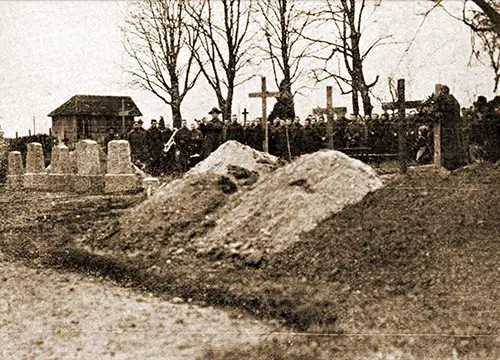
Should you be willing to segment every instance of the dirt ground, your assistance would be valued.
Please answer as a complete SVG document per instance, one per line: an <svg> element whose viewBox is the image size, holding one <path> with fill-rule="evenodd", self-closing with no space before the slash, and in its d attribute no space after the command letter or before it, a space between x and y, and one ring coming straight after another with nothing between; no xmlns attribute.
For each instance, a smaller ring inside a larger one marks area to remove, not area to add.
<svg viewBox="0 0 500 360"><path fill-rule="evenodd" d="M19 262L8 262L0 252L0 358L5 359L166 359L193 359L202 356L206 351L232 346L255 344L271 335L272 327L232 312L186 303L172 303L147 293L116 286L97 278L74 273L63 273L48 269L28 267Z"/></svg>
<svg viewBox="0 0 500 360"><path fill-rule="evenodd" d="M234 345L204 352L202 359L387 359L500 359L499 299L500 257L498 249L500 216L499 167L487 164L459 170L448 175L422 170L405 177L397 176L383 188L367 196L364 200L325 220L291 247L248 267L235 257L221 257L216 253L199 255L176 243L174 251L170 251L168 241L159 249L138 253L124 251L118 247L107 249L105 243L78 242L96 229L106 229L127 209L144 200L143 195L69 197L64 195L4 193L0 201L0 248L9 259L20 259L31 264L57 268L61 271L74 270L166 298L193 298L193 304L209 304L219 308L235 308L258 319L274 319L287 326L286 336L274 336L249 346Z"/></svg>

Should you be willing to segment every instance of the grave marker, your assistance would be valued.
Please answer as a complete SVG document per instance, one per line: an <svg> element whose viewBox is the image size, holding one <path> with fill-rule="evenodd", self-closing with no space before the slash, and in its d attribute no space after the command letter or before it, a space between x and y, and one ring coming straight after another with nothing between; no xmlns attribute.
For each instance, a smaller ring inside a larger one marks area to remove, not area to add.
<svg viewBox="0 0 500 360"><path fill-rule="evenodd" d="M125 140L113 140L108 143L108 151L107 172L104 177L105 187L105 192L120 192L132 190L139 188L140 184L138 179L134 172L131 159L131 151L129 142Z"/></svg>
<svg viewBox="0 0 500 360"><path fill-rule="evenodd" d="M46 190L48 186L46 169L45 168L43 148L41 144L36 142L27 144L26 167L26 172L24 176L24 187L28 189L39 190Z"/></svg>
<svg viewBox="0 0 500 360"><path fill-rule="evenodd" d="M7 183L7 187L15 189L23 187L24 177L24 170L22 160L22 154L18 151L12 151L8 153L8 162L7 177L6 179Z"/></svg>
<svg viewBox="0 0 500 360"><path fill-rule="evenodd" d="M69 150L67 146L62 143L52 148L51 161L49 175L49 186L51 191L57 191L68 192L74 190L74 181L73 177L70 157Z"/></svg>
<svg viewBox="0 0 500 360"><path fill-rule="evenodd" d="M333 91L331 86L327 86L326 91L326 98L327 108L319 108L313 109L313 115L327 115L327 128L328 148L333 150L334 146L333 139L334 115L343 116L347 115L347 107L333 107L333 94L332 96Z"/></svg>
<svg viewBox="0 0 500 360"><path fill-rule="evenodd" d="M98 193L104 191L104 178L101 170L101 166L99 154L99 148L97 142L92 140L82 140L77 143L76 150L77 174L74 178L75 191L81 193Z"/></svg>
<svg viewBox="0 0 500 360"><path fill-rule="evenodd" d="M273 97L275 98L280 96L282 94L279 92L267 92L266 79L265 77L261 77L261 92L248 93L250 98L262 98L262 125L265 130L265 137L263 146L264 152L269 153L268 140L268 133L267 110L267 97Z"/></svg>

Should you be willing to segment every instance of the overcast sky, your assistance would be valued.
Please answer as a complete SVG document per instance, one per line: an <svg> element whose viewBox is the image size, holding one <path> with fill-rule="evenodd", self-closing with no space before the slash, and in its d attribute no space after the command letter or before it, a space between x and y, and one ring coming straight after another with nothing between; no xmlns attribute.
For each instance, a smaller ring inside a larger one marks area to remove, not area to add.
<svg viewBox="0 0 500 360"><path fill-rule="evenodd" d="M48 132L51 120L46 115L76 94L110 95L131 95L143 114L144 121L163 115L170 120L170 109L153 95L143 90L131 88L125 70L130 63L123 49L123 36L120 30L131 3L126 1L5 1L0 1L0 102L0 123L7 136L25 135L32 126L32 119L35 115L37 132ZM371 1L366 20L366 40L382 35L393 34L393 40L404 44L386 46L374 52L365 66L368 81L380 74L380 79L375 91L379 98L390 100L387 82L388 77L407 79L407 100L423 99L432 92L435 83L448 84L463 106L469 105L479 93L492 97L492 73L488 68L474 61L472 68L468 66L470 54L470 34L467 28L441 11L437 11L428 17L408 53L402 58L409 40L413 38L422 20L418 14L427 8L429 2L384 0L377 9ZM211 89L202 80L183 103L183 116L189 120L204 116L216 103ZM325 105L325 86L335 84L326 82L319 85L309 82L311 88L296 97L296 109L299 116L305 117L313 107ZM248 108L251 117L261 116L259 99L248 99L248 92L259 90L260 80L255 78L237 89L232 113ZM341 95L334 86L334 105L349 105L350 97ZM255 74L268 76L268 89L276 90L271 73L259 66Z"/></svg>

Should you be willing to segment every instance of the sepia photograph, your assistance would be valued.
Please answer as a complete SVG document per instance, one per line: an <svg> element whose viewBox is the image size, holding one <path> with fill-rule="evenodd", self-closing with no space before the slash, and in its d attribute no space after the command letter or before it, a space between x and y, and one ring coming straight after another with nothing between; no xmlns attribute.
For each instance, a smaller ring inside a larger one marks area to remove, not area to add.
<svg viewBox="0 0 500 360"><path fill-rule="evenodd" d="M198 360L500 360L500 15L500 0L2 0L0 27L0 360L189 359Z"/></svg>

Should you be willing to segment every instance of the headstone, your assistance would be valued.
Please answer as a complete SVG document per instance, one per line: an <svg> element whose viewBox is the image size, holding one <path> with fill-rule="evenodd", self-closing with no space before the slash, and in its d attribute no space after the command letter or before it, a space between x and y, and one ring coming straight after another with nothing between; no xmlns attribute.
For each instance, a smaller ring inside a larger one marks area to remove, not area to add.
<svg viewBox="0 0 500 360"><path fill-rule="evenodd" d="M148 197L152 196L160 186L160 183L158 178L151 177L147 177L142 180L142 183L143 187L146 191Z"/></svg>
<svg viewBox="0 0 500 360"><path fill-rule="evenodd" d="M27 144L26 170L26 173L31 173L36 174L45 173L44 157L42 145L35 142Z"/></svg>
<svg viewBox="0 0 500 360"><path fill-rule="evenodd" d="M24 171L22 161L22 156L20 152L18 151L10 151L8 155L8 175L23 175Z"/></svg>
<svg viewBox="0 0 500 360"><path fill-rule="evenodd" d="M77 143L76 151L77 159L77 169L78 175L89 175L93 176L101 174L101 170L99 152L99 148L97 142L93 140L83 140Z"/></svg>
<svg viewBox="0 0 500 360"><path fill-rule="evenodd" d="M71 173L71 165L70 160L69 149L65 144L60 144L52 148L50 173L55 174L67 174Z"/></svg>
<svg viewBox="0 0 500 360"><path fill-rule="evenodd" d="M35 190L47 190L48 184L44 161L43 147L40 143L35 142L27 144L26 167L26 172L24 176L24 187L28 189Z"/></svg>
<svg viewBox="0 0 500 360"><path fill-rule="evenodd" d="M140 183L138 177L136 176L132 165L130 145L128 141L124 140L113 140L108 143L107 173L104 178L105 184L105 192L121 192L133 190L140 188Z"/></svg>
<svg viewBox="0 0 500 360"><path fill-rule="evenodd" d="M49 173L49 187L51 191L69 192L74 190L74 177L72 173L72 169L70 157L69 150L67 146L63 144L60 144L52 148L51 163Z"/></svg>
<svg viewBox="0 0 500 360"><path fill-rule="evenodd" d="M77 175L74 178L74 188L77 193L101 193L104 189L104 178L102 174L99 152L99 148L97 142L92 140L83 140L77 143L76 150Z"/></svg>
<svg viewBox="0 0 500 360"><path fill-rule="evenodd" d="M8 153L7 183L8 188L22 188L24 180L24 172L21 153L18 151L12 151Z"/></svg>

